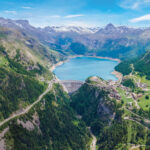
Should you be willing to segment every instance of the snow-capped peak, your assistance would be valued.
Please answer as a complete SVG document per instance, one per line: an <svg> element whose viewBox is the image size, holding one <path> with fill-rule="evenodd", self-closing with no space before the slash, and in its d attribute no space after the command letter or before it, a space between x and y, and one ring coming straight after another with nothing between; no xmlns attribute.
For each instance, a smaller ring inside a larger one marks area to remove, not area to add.
<svg viewBox="0 0 150 150"><path fill-rule="evenodd" d="M94 33L98 31L100 29L98 28L94 28L82 27L68 26L61 26L59 27L55 26L51 26L53 27L49 27L49 29L52 28L50 29L56 32L74 32L80 34Z"/></svg>

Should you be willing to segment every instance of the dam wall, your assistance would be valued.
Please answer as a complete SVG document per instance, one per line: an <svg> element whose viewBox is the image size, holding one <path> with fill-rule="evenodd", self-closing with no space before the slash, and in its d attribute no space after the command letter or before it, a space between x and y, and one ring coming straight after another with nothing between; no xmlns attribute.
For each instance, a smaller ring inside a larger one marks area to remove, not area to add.
<svg viewBox="0 0 150 150"><path fill-rule="evenodd" d="M59 81L62 86L63 86L65 91L70 94L78 90L84 83L84 82L76 80L61 80Z"/></svg>

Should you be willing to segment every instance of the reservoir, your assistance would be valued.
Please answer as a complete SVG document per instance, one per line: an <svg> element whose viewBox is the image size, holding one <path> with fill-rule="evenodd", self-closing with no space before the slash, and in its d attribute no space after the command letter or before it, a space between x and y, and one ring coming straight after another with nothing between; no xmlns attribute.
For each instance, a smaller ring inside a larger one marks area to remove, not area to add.
<svg viewBox="0 0 150 150"><path fill-rule="evenodd" d="M54 72L57 77L61 80L77 80L84 81L90 76L98 76L106 80L112 80L116 81L117 79L115 76L115 75L110 74L114 71L114 67L119 63L117 61L106 59L97 58L93 57L75 57L70 59L61 65L56 67L53 72Z"/></svg>

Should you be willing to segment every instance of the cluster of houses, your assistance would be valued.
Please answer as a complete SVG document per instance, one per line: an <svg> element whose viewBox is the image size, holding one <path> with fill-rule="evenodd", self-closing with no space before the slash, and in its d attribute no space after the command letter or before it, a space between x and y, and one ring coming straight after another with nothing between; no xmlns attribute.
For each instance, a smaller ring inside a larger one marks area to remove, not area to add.
<svg viewBox="0 0 150 150"><path fill-rule="evenodd" d="M101 84L101 88L104 90L109 92L109 97L112 98L119 100L121 100L121 97L116 89L117 85L116 87L117 83L115 81L109 80L109 82L108 80L106 84L102 83L104 84Z"/></svg>
<svg viewBox="0 0 150 150"><path fill-rule="evenodd" d="M133 99L136 100L144 95L140 93L138 94L133 93L131 94Z"/></svg>
<svg viewBox="0 0 150 150"><path fill-rule="evenodd" d="M114 98L118 100L121 100L121 96L117 93L119 92L110 92L109 96L112 98Z"/></svg>
<svg viewBox="0 0 150 150"><path fill-rule="evenodd" d="M119 83L110 80L109 82L108 80L108 87L106 88L108 88L110 92L109 96L112 98L114 98L118 100L121 100L121 97L116 89L118 87L125 91L125 95L129 98L134 98L132 99L136 100L144 95L141 93L137 94L132 92L130 88L122 85L123 84L117 84ZM141 82L137 83L136 82L136 86L140 88L146 88L147 86L147 84L143 83L139 83Z"/></svg>
<svg viewBox="0 0 150 150"><path fill-rule="evenodd" d="M94 77L95 78L91 78L93 79L91 80L98 81L99 84L97 85L102 89L109 92L109 97L112 98L119 100L121 100L121 96L120 95L116 89L118 88L116 87L123 89L121 90L125 91L125 95L129 98L134 98L132 99L136 100L144 95L141 93L137 94L132 92L130 88L122 85L122 84L119 83L115 81L110 80L108 81L100 81L98 78ZM147 87L147 84L139 82L135 84L137 85L136 86L140 88L142 88L142 89Z"/></svg>
<svg viewBox="0 0 150 150"><path fill-rule="evenodd" d="M136 85L137 87L142 88L147 88L147 84L139 82L137 82Z"/></svg>

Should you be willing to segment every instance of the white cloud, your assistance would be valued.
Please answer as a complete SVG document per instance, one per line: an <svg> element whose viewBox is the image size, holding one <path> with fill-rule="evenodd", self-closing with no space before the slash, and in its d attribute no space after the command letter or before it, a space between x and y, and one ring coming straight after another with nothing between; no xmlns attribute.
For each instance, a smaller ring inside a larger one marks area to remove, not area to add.
<svg viewBox="0 0 150 150"><path fill-rule="evenodd" d="M12 11L6 10L7 11L3 11L8 14L13 14L14 15L18 13L16 11Z"/></svg>
<svg viewBox="0 0 150 150"><path fill-rule="evenodd" d="M24 9L32 9L32 7L26 6L21 7Z"/></svg>
<svg viewBox="0 0 150 150"><path fill-rule="evenodd" d="M127 9L137 10L142 8L149 7L150 5L150 0L124 0L119 3L120 7Z"/></svg>
<svg viewBox="0 0 150 150"><path fill-rule="evenodd" d="M73 18L85 16L82 14L77 14L75 15L69 15L63 17L65 18Z"/></svg>
<svg viewBox="0 0 150 150"><path fill-rule="evenodd" d="M130 20L129 21L133 23L144 21L150 21L150 14L148 14L143 16L135 18L134 18Z"/></svg>

